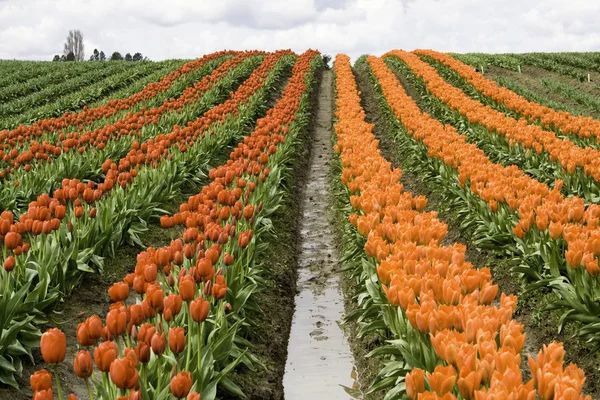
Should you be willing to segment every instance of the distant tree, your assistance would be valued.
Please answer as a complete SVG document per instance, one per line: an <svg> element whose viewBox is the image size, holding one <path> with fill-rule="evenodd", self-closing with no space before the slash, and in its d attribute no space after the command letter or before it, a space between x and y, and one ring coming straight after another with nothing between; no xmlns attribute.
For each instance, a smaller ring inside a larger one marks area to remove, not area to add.
<svg viewBox="0 0 600 400"><path fill-rule="evenodd" d="M84 61L84 50L83 35L81 31L77 30L70 30L65 42L64 47L63 54L67 57L69 53L73 53L75 59L74 61Z"/></svg>
<svg viewBox="0 0 600 400"><path fill-rule="evenodd" d="M132 58L131 54L129 53L127 53L125 57L125 61L129 61L129 62L133 61Z"/></svg>
<svg viewBox="0 0 600 400"><path fill-rule="evenodd" d="M105 53L102 51L100 51L99 56L99 60L101 61L105 61L106 59Z"/></svg>
<svg viewBox="0 0 600 400"><path fill-rule="evenodd" d="M322 57L325 64L325 66L328 70L330 68L329 63L331 60L331 56L327 54L324 54Z"/></svg>
<svg viewBox="0 0 600 400"><path fill-rule="evenodd" d="M116 61L123 60L123 58L121 54L117 51L114 51L110 58L110 61Z"/></svg>
<svg viewBox="0 0 600 400"><path fill-rule="evenodd" d="M99 61L99 53L97 49L94 49L93 53L90 57L90 61Z"/></svg>
<svg viewBox="0 0 600 400"><path fill-rule="evenodd" d="M140 52L136 52L133 56L133 61L137 62L138 61L142 61L144 57L143 56Z"/></svg>
<svg viewBox="0 0 600 400"><path fill-rule="evenodd" d="M67 61L67 57L63 54L63 56L62 54L59 61L63 62Z"/></svg>
<svg viewBox="0 0 600 400"><path fill-rule="evenodd" d="M61 59L59 55L55 55L52 61L54 62L58 62L62 60Z"/></svg>
<svg viewBox="0 0 600 400"><path fill-rule="evenodd" d="M76 61L76 57L74 53L73 52L69 52L66 57L66 61Z"/></svg>

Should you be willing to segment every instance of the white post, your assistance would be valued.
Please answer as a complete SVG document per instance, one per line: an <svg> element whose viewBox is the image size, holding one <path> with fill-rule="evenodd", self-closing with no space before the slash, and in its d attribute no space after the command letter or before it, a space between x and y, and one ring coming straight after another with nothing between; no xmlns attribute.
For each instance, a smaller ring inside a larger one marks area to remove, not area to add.
<svg viewBox="0 0 600 400"><path fill-rule="evenodd" d="M481 68L481 73L484 74L484 67L482 63Z"/></svg>
<svg viewBox="0 0 600 400"><path fill-rule="evenodd" d="M518 72L521 73L521 68L519 64L518 67Z"/></svg>
<svg viewBox="0 0 600 400"><path fill-rule="evenodd" d="M588 83L592 82L591 81L589 72L587 76L588 79Z"/></svg>

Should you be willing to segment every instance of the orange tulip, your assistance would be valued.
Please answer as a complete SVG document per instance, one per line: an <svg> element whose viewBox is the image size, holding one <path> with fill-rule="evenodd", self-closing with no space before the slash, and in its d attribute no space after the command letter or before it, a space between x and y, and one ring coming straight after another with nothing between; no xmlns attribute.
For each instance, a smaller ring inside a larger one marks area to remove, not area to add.
<svg viewBox="0 0 600 400"><path fill-rule="evenodd" d="M14 268L16 264L16 261L14 257L12 256L10 256L6 258L3 264L4 269L8 272L11 272Z"/></svg>
<svg viewBox="0 0 600 400"><path fill-rule="evenodd" d="M201 297L199 297L191 302L189 308L190 306L190 311L192 318L195 322L204 322L208 316L210 308L210 302Z"/></svg>
<svg viewBox="0 0 600 400"><path fill-rule="evenodd" d="M91 337L96 340L102 337L102 333L103 329L102 321L100 319L97 315L93 315L88 318L85 322L86 325L88 329L88 331Z"/></svg>
<svg viewBox="0 0 600 400"><path fill-rule="evenodd" d="M34 392L41 391L52 388L52 375L48 370L43 369L36 372L30 376L30 382L31 388Z"/></svg>
<svg viewBox="0 0 600 400"><path fill-rule="evenodd" d="M424 371L420 369L416 368L405 376L406 392L409 399L413 400L417 399L419 394L425 391L424 375Z"/></svg>
<svg viewBox="0 0 600 400"><path fill-rule="evenodd" d="M52 400L54 399L52 389L50 388L48 389L34 392L33 400Z"/></svg>
<svg viewBox="0 0 600 400"><path fill-rule="evenodd" d="M455 369L451 366L444 367L442 366L437 366L432 373L427 372L427 380L432 390L436 392L438 396L443 396L447 393L451 391L455 384L457 378Z"/></svg>
<svg viewBox="0 0 600 400"><path fill-rule="evenodd" d="M192 384L191 374L189 372L183 371L176 375L171 379L170 388L173 395L177 398L183 398L187 396L191 388Z"/></svg>
<svg viewBox="0 0 600 400"><path fill-rule="evenodd" d="M129 296L129 285L124 282L117 282L109 287L108 293L112 302L121 302L126 300Z"/></svg>
<svg viewBox="0 0 600 400"><path fill-rule="evenodd" d="M110 334L114 336L119 336L125 334L126 330L127 318L127 313L119 309L113 309L109 311L106 317L106 326Z"/></svg>
<svg viewBox="0 0 600 400"><path fill-rule="evenodd" d="M190 301L194 299L196 288L195 282L193 277L189 275L183 277L179 282L179 293L183 301Z"/></svg>
<svg viewBox="0 0 600 400"><path fill-rule="evenodd" d="M120 359L116 359L111 363L110 368L110 377L112 381L118 388L125 389L132 389L137 385L138 381L138 372L136 368L135 363L130 357L125 357Z"/></svg>
<svg viewBox="0 0 600 400"><path fill-rule="evenodd" d="M174 353L181 353L184 349L186 344L186 340L183 328L180 327L176 328L170 328L168 338L169 346L170 350Z"/></svg>
<svg viewBox="0 0 600 400"><path fill-rule="evenodd" d="M142 363L146 363L150 361L151 354L150 351L150 347L146 342L140 341L136 347L135 350L136 356L138 360Z"/></svg>
<svg viewBox="0 0 600 400"><path fill-rule="evenodd" d="M166 346L165 336L164 333L159 333L157 332L152 336L151 341L151 347L153 352L157 355L161 355L164 353Z"/></svg>
<svg viewBox="0 0 600 400"><path fill-rule="evenodd" d="M200 394L196 392L192 392L188 394L187 399L188 400L200 400Z"/></svg>
<svg viewBox="0 0 600 400"><path fill-rule="evenodd" d="M100 371L105 372L109 372L111 363L117 358L118 354L117 345L111 341L106 341L108 342L103 342L99 345L98 345L94 351L94 360L97 367Z"/></svg>
<svg viewBox="0 0 600 400"><path fill-rule="evenodd" d="M76 355L74 359L74 370L76 375L81 378L87 378L91 376L93 371L93 367L91 354L86 350L80 350Z"/></svg>
<svg viewBox="0 0 600 400"><path fill-rule="evenodd" d="M80 345L86 347L91 346L95 343L95 339L91 336L88 325L86 322L81 322L83 323L79 323L77 328L76 335L78 341Z"/></svg>
<svg viewBox="0 0 600 400"><path fill-rule="evenodd" d="M42 336L40 342L40 349L45 363L50 364L55 364L62 363L66 355L66 337L63 332L56 328L53 328L46 331Z"/></svg>

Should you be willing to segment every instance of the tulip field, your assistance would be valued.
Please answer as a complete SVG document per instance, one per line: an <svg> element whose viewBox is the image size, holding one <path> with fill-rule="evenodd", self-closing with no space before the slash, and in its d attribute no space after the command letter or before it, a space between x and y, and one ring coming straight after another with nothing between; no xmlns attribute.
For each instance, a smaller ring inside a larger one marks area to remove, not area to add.
<svg viewBox="0 0 600 400"><path fill-rule="evenodd" d="M319 51L220 51L191 61L55 63L0 61L0 245L0 399L281 399L287 345L293 320L300 237L314 235L335 236L345 315L340 323L354 354L356 387L340 391L339 398L388 399L600 399L600 102L600 57L597 53L458 54L424 50L393 50L380 56L363 55L352 64L348 55L336 55L332 69ZM328 180L335 222L295 206L309 181L306 177L317 130L325 134L332 161L319 164ZM300 218L323 219L324 232L305 232L298 229ZM120 271L108 267L124 255L124 249L132 253ZM317 112L325 98L333 111ZM88 290L87 303L74 301ZM302 384L319 387L318 380Z"/></svg>

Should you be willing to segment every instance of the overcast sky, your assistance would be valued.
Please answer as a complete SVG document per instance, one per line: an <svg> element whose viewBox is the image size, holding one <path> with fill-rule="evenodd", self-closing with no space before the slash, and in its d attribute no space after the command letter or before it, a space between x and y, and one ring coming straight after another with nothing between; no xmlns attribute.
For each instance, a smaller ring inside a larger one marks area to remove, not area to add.
<svg viewBox="0 0 600 400"><path fill-rule="evenodd" d="M600 0L296 0L211 0L0 0L0 59L21 59L50 60L54 54L60 53L69 29L80 29L84 35L86 59L95 47L109 55L116 49L123 54L141 52L153 60L176 58L194 58L213 51L225 49L267 49L291 48L298 52L311 47L332 55L342 51L354 58L364 53L379 54L391 49L431 48L442 51L471 52L582 51L600 51Z"/></svg>

